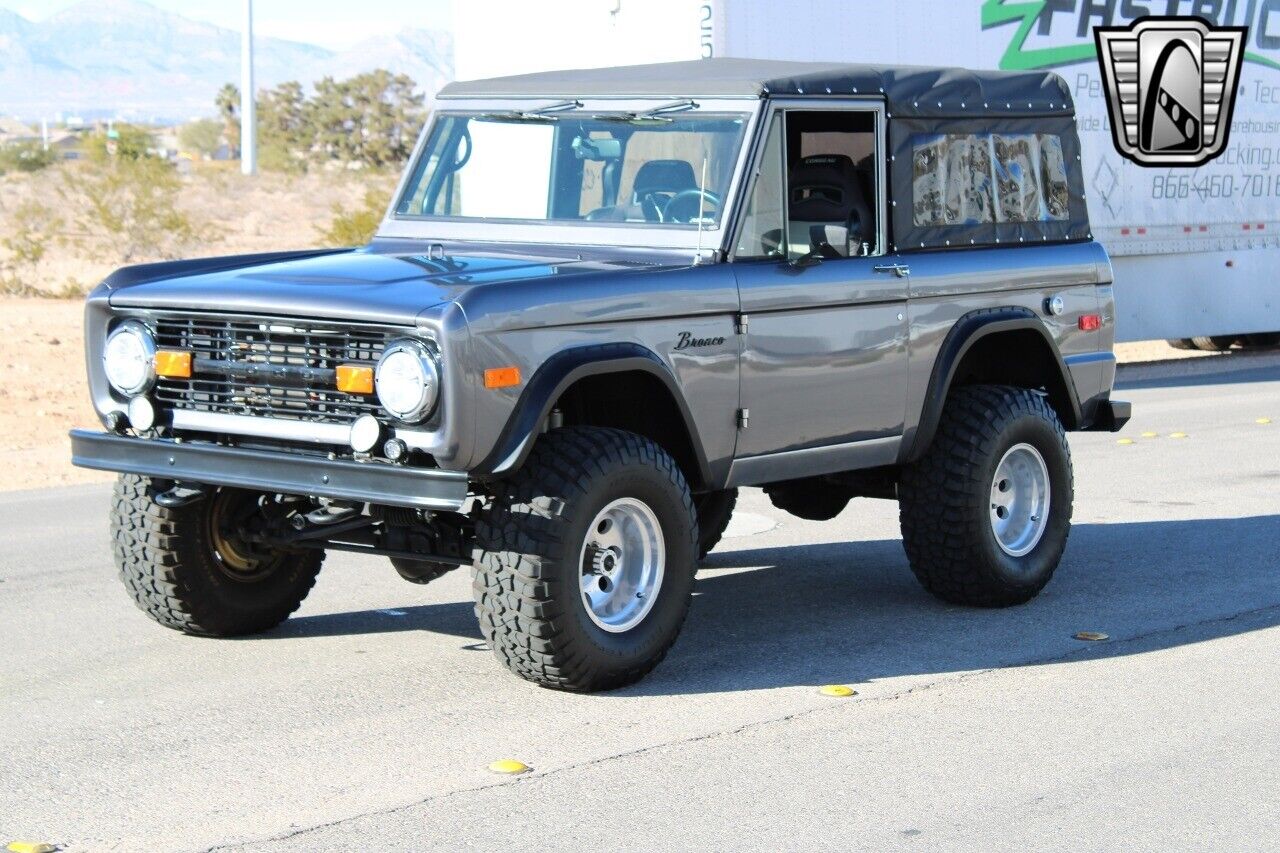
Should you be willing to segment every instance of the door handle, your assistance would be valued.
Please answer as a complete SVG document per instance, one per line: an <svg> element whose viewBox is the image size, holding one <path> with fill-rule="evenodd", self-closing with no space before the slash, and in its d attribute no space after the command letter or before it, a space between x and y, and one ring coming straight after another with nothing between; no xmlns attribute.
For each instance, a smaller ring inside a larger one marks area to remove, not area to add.
<svg viewBox="0 0 1280 853"><path fill-rule="evenodd" d="M889 264L885 265L878 265L873 267L874 271L885 273L892 273L900 278L907 278L910 274L910 270L909 266L900 264Z"/></svg>

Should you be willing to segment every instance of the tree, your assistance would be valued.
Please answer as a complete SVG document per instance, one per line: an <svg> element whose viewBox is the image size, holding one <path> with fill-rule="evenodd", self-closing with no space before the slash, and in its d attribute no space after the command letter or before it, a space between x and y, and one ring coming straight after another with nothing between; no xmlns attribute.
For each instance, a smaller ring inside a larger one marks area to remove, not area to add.
<svg viewBox="0 0 1280 853"><path fill-rule="evenodd" d="M223 124L217 120L209 119L201 119L189 123L181 127L178 134L179 142L184 150L205 157L212 157L218 150L222 143L223 129Z"/></svg>
<svg viewBox="0 0 1280 853"><path fill-rule="evenodd" d="M317 83L315 95L309 105L308 114L316 133L315 142L321 154L348 163L356 163L375 168L385 168L402 164L411 153L422 118L424 96L416 92L413 80L405 75L393 75L385 70L377 70L343 81L327 77Z"/></svg>
<svg viewBox="0 0 1280 853"><path fill-rule="evenodd" d="M238 87L231 83L226 83L218 92L215 99L216 106L224 124L224 135L233 157L239 157L240 149L240 125L239 108L241 97Z"/></svg>
<svg viewBox="0 0 1280 853"><path fill-rule="evenodd" d="M291 81L260 93L257 105L259 120L258 124L260 137L261 161L264 167L278 170L295 171L305 168L306 158L314 144L315 132L308 120L307 101L301 83Z"/></svg>
<svg viewBox="0 0 1280 853"><path fill-rule="evenodd" d="M95 133L87 139L85 148L91 160L100 163L113 159L136 161L151 158L155 143L152 133L141 127L125 124L116 124L112 131Z"/></svg>

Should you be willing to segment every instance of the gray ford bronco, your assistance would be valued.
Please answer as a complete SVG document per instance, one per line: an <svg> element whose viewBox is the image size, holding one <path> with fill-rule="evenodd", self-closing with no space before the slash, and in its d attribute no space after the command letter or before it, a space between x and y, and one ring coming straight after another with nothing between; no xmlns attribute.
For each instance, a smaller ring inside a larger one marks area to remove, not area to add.
<svg viewBox="0 0 1280 853"><path fill-rule="evenodd" d="M368 247L148 264L117 270L88 297L85 326L91 394L105 430L72 433L75 464L120 473L110 514L115 560L133 600L158 623L197 635L225 636L267 631L300 607L330 549L385 556L405 579L423 584L462 564L471 567L476 616L496 656L517 675L544 685L585 692L630 684L648 673L673 645L689 607L696 565L725 533L739 486L761 486L776 507L806 519L833 519L855 496L898 500L908 564L926 590L952 603L998 607L1029 601L1050 580L1068 539L1074 490L1066 430L1119 430L1130 406L1112 400L1114 317L1110 261L1090 233L1071 95L1057 75L719 59L453 83L444 89L376 237Z"/></svg>

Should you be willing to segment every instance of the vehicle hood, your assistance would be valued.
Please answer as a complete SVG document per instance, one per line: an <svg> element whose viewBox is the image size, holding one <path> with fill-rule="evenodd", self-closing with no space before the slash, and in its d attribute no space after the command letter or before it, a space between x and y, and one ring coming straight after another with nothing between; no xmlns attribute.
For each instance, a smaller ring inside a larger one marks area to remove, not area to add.
<svg viewBox="0 0 1280 853"><path fill-rule="evenodd" d="M408 253L361 249L187 261L123 269L106 281L111 307L204 311L324 318L409 326L422 312L444 303L459 301L466 292L481 286L556 281L585 274L636 269L636 262L582 260L575 256L491 254L451 254L444 258Z"/></svg>

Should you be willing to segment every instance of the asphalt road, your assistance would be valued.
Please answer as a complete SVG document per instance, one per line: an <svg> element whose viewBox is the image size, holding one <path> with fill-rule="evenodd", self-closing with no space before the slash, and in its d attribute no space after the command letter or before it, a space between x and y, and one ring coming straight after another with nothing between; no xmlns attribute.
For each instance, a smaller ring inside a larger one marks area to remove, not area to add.
<svg viewBox="0 0 1280 853"><path fill-rule="evenodd" d="M601 696L570 696L536 688L507 675L479 640L462 571L424 588L403 583L381 560L334 554L299 615L267 636L231 642L191 638L157 627L134 608L115 578L106 542L107 491L99 486L0 495L0 843L24 837L82 850L761 849L976 850L1263 849L1280 839L1280 725L1280 356L1159 367L1126 378L1136 417L1123 435L1073 435L1077 489L1074 532L1058 577L1028 606L997 612L948 607L923 594L907 571L892 503L856 500L836 522L810 524L774 511L759 492L746 493L734 533L701 574L686 631L664 665L639 686ZM520 759L535 769L521 777L495 777L485 767L499 757ZM828 683L850 684L858 696L832 700L814 689ZM1110 641L1090 644L1072 639L1081 629L1107 632Z"/></svg>

